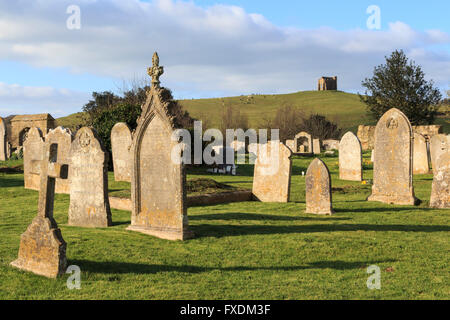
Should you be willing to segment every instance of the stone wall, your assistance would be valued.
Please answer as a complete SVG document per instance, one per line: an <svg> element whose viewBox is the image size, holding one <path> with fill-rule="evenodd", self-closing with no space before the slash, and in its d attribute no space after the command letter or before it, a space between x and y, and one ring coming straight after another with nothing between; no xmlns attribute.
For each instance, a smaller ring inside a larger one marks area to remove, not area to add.
<svg viewBox="0 0 450 320"><path fill-rule="evenodd" d="M358 129L357 136L360 141L363 150L371 150L374 148L374 144L375 126L359 125ZM412 126L413 132L423 135L428 140L433 136L437 134L442 133L442 125L426 125L424 126Z"/></svg>
<svg viewBox="0 0 450 320"><path fill-rule="evenodd" d="M10 133L8 137L8 140L13 148L17 148L20 146L22 146L27 134L27 132L30 128L35 127L40 129L44 135L51 129L55 129L55 119L49 114L37 114L35 115L20 115L13 117L10 121Z"/></svg>

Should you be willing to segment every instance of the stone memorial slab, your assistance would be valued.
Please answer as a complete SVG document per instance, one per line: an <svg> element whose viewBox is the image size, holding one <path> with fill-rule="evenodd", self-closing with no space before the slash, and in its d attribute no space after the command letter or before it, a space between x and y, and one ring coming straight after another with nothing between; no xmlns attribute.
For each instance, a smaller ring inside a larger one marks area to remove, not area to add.
<svg viewBox="0 0 450 320"><path fill-rule="evenodd" d="M313 152L316 156L317 155L321 153L321 150L320 139L313 139Z"/></svg>
<svg viewBox="0 0 450 320"><path fill-rule="evenodd" d="M40 169L37 165L37 170L33 170L33 161L42 161L44 158L44 141L42 133L39 128L34 127L29 130L26 138L23 144L24 173L24 184L26 189L39 190L40 188Z"/></svg>
<svg viewBox="0 0 450 320"><path fill-rule="evenodd" d="M435 168L438 169L437 166L437 160L442 154L450 152L450 137L445 135L446 134L439 134L431 137L430 142L430 156L433 170L433 172Z"/></svg>
<svg viewBox="0 0 450 320"><path fill-rule="evenodd" d="M108 193L108 178L107 174L108 164L108 158L105 150L95 131L87 127L82 127L76 134L70 150L69 176L70 186L70 200L68 224L73 226L90 227L107 227L112 225L111 214Z"/></svg>
<svg viewBox="0 0 450 320"><path fill-rule="evenodd" d="M339 176L341 180L362 181L363 172L362 169L362 149L361 144L359 140L355 134L349 131L342 138L339 144Z"/></svg>
<svg viewBox="0 0 450 320"><path fill-rule="evenodd" d="M252 193L257 200L264 202L288 202L289 200L292 160L291 159L292 153L290 149L278 141L271 141L264 145L259 144L259 148L258 156L255 163L254 171L253 188Z"/></svg>
<svg viewBox="0 0 450 320"><path fill-rule="evenodd" d="M428 156L427 145L425 137L418 133L414 133L414 137L413 158L413 174L427 174L429 171Z"/></svg>
<svg viewBox="0 0 450 320"><path fill-rule="evenodd" d="M375 131L375 152L372 193L368 198L369 201L377 201L391 204L408 205L413 205L419 202L415 197L412 181L413 152L412 135L412 129L409 121L405 115L398 109L392 108L383 115L378 122Z"/></svg>
<svg viewBox="0 0 450 320"><path fill-rule="evenodd" d="M6 135L7 130L6 129L6 124L4 120L0 116L0 161L6 161L8 158L8 151Z"/></svg>
<svg viewBox="0 0 450 320"><path fill-rule="evenodd" d="M18 258L10 264L14 267L48 277L53 278L64 273L67 267L66 250L66 244L53 216L54 199L56 178L67 178L67 165L58 163L57 154L57 145L45 143L45 160L33 160L41 162L39 166L40 176L40 184L38 213L26 230L21 236Z"/></svg>
<svg viewBox="0 0 450 320"><path fill-rule="evenodd" d="M293 140L286 140L285 145L294 153L296 152L295 147L295 141Z"/></svg>
<svg viewBox="0 0 450 320"><path fill-rule="evenodd" d="M317 158L312 161L307 170L306 175L306 213L309 213L325 215L330 215L334 213L332 205L331 180L329 170L323 161Z"/></svg>
<svg viewBox="0 0 450 320"><path fill-rule="evenodd" d="M131 148L132 140L132 135L130 129L126 123L116 123L112 129L111 134L112 158L113 158L114 172L115 181L122 181L131 182L132 158Z"/></svg>
<svg viewBox="0 0 450 320"><path fill-rule="evenodd" d="M430 207L437 208L450 208L450 151L440 155L436 161L436 165L437 169L433 175L432 189L430 201Z"/></svg>
<svg viewBox="0 0 450 320"><path fill-rule="evenodd" d="M168 97L167 90L159 86L159 77L164 70L159 65L159 59L156 52L153 57L153 66L147 70L152 77L152 87L147 93L147 99L142 107L142 111L133 139L132 149L133 153L133 164L131 188L132 200L132 208L131 225L126 229L140 232L169 240L184 240L192 237L193 233L188 229L188 220L186 208L185 171L183 163L173 153L178 143L171 138L176 129L174 118L169 114L174 102Z"/></svg>

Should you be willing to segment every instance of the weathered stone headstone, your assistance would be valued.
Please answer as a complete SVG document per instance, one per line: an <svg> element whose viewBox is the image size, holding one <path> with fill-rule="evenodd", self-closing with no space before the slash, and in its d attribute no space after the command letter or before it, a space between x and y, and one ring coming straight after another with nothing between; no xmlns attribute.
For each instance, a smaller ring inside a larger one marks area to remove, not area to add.
<svg viewBox="0 0 450 320"><path fill-rule="evenodd" d="M95 131L91 128L83 127L76 134L70 150L69 176L70 186L70 200L68 224L73 226L90 227L107 227L112 225L110 207L108 193L108 179L107 172L108 164L108 158L103 146Z"/></svg>
<svg viewBox="0 0 450 320"><path fill-rule="evenodd" d="M412 168L413 162L412 151L412 129L409 121L405 115L398 109L392 108L383 115L378 122L375 131L375 157L373 173L373 180L372 193L368 198L369 201L378 201L391 204L410 205L416 204L419 201L415 198L412 180Z"/></svg>
<svg viewBox="0 0 450 320"><path fill-rule="evenodd" d="M58 145L57 152L58 162L68 164L71 145L73 138L72 132L68 129L62 127L58 127L51 130L46 134L45 139L45 143L56 144ZM69 194L70 188L69 179L63 179L57 178L56 181L55 192L60 193Z"/></svg>
<svg viewBox="0 0 450 320"><path fill-rule="evenodd" d="M44 156L44 142L42 133L39 128L33 127L28 132L27 138L24 142L23 147L24 171L24 184L26 189L39 190L40 186L40 171L39 164L33 171L33 161L42 161Z"/></svg>
<svg viewBox="0 0 450 320"><path fill-rule="evenodd" d="M312 137L311 135L305 132L301 132L296 135L294 139L294 143L295 153L311 153L313 152L313 148ZM302 150L300 150L301 146L303 146Z"/></svg>
<svg viewBox="0 0 450 320"><path fill-rule="evenodd" d="M131 154L132 135L130 129L126 123L116 123L112 129L111 134L111 140L112 154L114 169L114 173L115 181L124 181L131 182L132 152Z"/></svg>
<svg viewBox="0 0 450 320"><path fill-rule="evenodd" d="M445 135L446 134L439 134L431 137L430 142L430 156L433 170L438 169L437 164L437 160L442 154L450 152L450 137Z"/></svg>
<svg viewBox="0 0 450 320"><path fill-rule="evenodd" d="M375 149L372 149L371 154L371 160L369 160L373 163L375 159Z"/></svg>
<svg viewBox="0 0 450 320"><path fill-rule="evenodd" d="M294 153L296 152L295 147L295 141L293 140L286 140L285 145Z"/></svg>
<svg viewBox="0 0 450 320"><path fill-rule="evenodd" d="M330 215L334 213L332 205L331 180L329 170L323 161L317 158L312 161L307 170L306 175L306 213Z"/></svg>
<svg viewBox="0 0 450 320"><path fill-rule="evenodd" d="M327 139L322 142L323 146L326 151L337 150L339 150L339 145L340 141L338 140L331 139Z"/></svg>
<svg viewBox="0 0 450 320"><path fill-rule="evenodd" d="M317 155L321 153L321 150L320 139L313 139L313 152L316 156Z"/></svg>
<svg viewBox="0 0 450 320"><path fill-rule="evenodd" d="M40 165L34 165L33 168L39 168L40 176L40 189L39 196L38 213L26 230L21 236L18 258L11 263L12 266L41 275L54 278L64 273L67 267L66 252L66 244L58 227L56 222L53 217L53 212L55 188L55 178L67 178L67 165L59 163L57 157L57 145L45 143L45 160L39 161Z"/></svg>
<svg viewBox="0 0 450 320"><path fill-rule="evenodd" d="M349 131L342 138L339 145L339 175L340 179L345 180L358 181L362 181L362 148L359 140L355 134Z"/></svg>
<svg viewBox="0 0 450 320"><path fill-rule="evenodd" d="M254 171L253 188L252 193L257 200L264 202L289 202L291 171L291 157L292 153L290 149L278 141L271 141L264 145L259 145L259 149L258 156L255 163Z"/></svg>
<svg viewBox="0 0 450 320"><path fill-rule="evenodd" d="M436 166L437 170L435 170L433 176L432 189L430 201L430 207L437 208L450 208L450 151L440 155L436 162Z"/></svg>
<svg viewBox="0 0 450 320"><path fill-rule="evenodd" d="M414 133L414 137L413 158L413 174L426 174L429 172L428 161L428 156L427 145L425 137L418 133Z"/></svg>
<svg viewBox="0 0 450 320"><path fill-rule="evenodd" d="M127 229L144 233L171 240L186 240L194 235L188 228L188 220L186 208L185 173L183 163L171 155L177 147L178 143L171 138L176 127L174 119L170 114L173 102L165 89L159 87L159 77L164 70L159 65L159 59L156 52L153 57L153 67L149 68L148 72L152 77L152 87L147 93L147 99L142 108L142 112L134 135L132 147L133 153L133 164L131 188L132 198L132 208L131 225Z"/></svg>
<svg viewBox="0 0 450 320"><path fill-rule="evenodd" d="M7 155L8 150L7 150L6 127L5 121L0 117L0 161L6 161L8 158L8 153Z"/></svg>

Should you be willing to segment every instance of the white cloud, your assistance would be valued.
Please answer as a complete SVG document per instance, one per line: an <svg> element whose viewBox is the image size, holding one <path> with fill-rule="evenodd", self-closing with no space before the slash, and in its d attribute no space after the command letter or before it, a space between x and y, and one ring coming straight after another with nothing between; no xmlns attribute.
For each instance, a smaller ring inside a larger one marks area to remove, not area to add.
<svg viewBox="0 0 450 320"><path fill-rule="evenodd" d="M16 84L9 84L0 82L0 116L4 117L13 114L51 113L52 115L57 117L80 111L80 107L89 101L90 95L86 93L64 89L58 89L50 87L43 87L23 86Z"/></svg>
<svg viewBox="0 0 450 320"><path fill-rule="evenodd" d="M450 45L450 38L448 34L439 30L420 32L401 22L390 23L388 30L378 31L359 29L340 31L327 27L315 29L303 29L279 27L271 23L261 15L247 12L237 6L215 5L205 9L190 2L161 0L148 3L135 0L80 0L16 1L0 0L0 59L8 59L45 67L68 67L73 72L87 72L95 75L119 78L132 78L137 75L144 75L154 51L158 51L165 73L161 80L176 93L201 92L206 96L213 92L226 94L287 92L315 89L316 79L323 75L337 75L339 90L359 90L361 80L370 75L374 66L383 62L385 56L395 49L403 49L421 65L429 78L434 78L439 86L447 86L450 73L450 55L448 51L438 49L435 45ZM81 30L67 30L66 25L66 7L75 3L81 7Z"/></svg>

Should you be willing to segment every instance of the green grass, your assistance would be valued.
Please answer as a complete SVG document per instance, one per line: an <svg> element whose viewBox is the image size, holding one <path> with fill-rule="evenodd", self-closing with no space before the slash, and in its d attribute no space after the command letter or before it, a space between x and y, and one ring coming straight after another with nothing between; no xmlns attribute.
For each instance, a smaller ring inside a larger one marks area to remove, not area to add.
<svg viewBox="0 0 450 320"><path fill-rule="evenodd" d="M337 176L337 158L323 157L332 174L334 215L325 217L305 213L304 179L302 175L312 158L294 157L291 202L283 204L247 202L188 208L190 228L195 232L197 238L187 241L169 241L126 230L130 222L130 212L112 210L114 225L110 228L92 229L67 226L68 195L56 195L55 216L67 245L67 256L69 264L79 265L82 271L81 290L69 290L66 286L67 275L55 280L14 269L8 265L17 257L21 235L37 213L38 192L23 189L23 174L0 174L0 230L2 237L0 244L0 299L450 299L449 274L449 210L428 209L432 175L414 176L415 194L424 201L420 206L398 206L364 201L370 193L370 185L339 180ZM252 166L240 166L240 176L215 176L203 174L201 170L189 173L188 178L207 177L237 187L250 188L252 180ZM367 276L366 267L375 264L381 268L381 290L369 290L366 286ZM365 179L371 179L371 165L365 165ZM365 159L370 158L370 153L365 153Z"/></svg>

